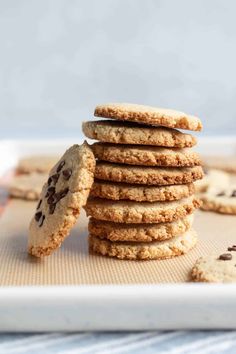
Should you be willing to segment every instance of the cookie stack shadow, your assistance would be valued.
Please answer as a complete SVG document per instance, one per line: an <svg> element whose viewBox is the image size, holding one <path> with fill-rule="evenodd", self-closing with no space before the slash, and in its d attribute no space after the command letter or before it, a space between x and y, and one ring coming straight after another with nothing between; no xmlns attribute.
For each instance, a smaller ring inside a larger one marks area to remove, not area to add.
<svg viewBox="0 0 236 354"><path fill-rule="evenodd" d="M194 181L203 178L203 172L199 155L191 149L198 142L194 136L181 132L175 128L194 130L201 130L201 123L198 118L175 111L135 105L127 105L113 104L96 107L95 116L108 119L83 123L83 132L88 138L98 140L91 146L97 160L95 174L95 179L85 209L89 219L89 244L90 250L99 254L123 259L144 260L169 258L187 253L194 247L197 241L197 235L192 227L194 210L201 204L194 194Z"/></svg>

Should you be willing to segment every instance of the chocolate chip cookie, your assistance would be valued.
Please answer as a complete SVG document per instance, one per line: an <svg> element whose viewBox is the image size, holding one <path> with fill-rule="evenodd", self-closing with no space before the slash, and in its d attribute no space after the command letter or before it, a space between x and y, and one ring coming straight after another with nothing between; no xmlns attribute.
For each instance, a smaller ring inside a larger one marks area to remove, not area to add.
<svg viewBox="0 0 236 354"><path fill-rule="evenodd" d="M51 169L47 183L44 184L36 210L29 227L29 241L28 245L29 253L37 257L42 257L50 254L61 245L63 241L68 235L71 229L75 223L79 215L81 207L85 205L94 179L95 159L89 145L85 142L82 146L74 145L68 149L55 166Z"/></svg>
<svg viewBox="0 0 236 354"><path fill-rule="evenodd" d="M201 257L197 260L192 270L191 275L193 280L199 282L227 283L231 283L236 282L236 245L229 245L228 249L223 251L222 253L216 254L212 254L207 256Z"/></svg>

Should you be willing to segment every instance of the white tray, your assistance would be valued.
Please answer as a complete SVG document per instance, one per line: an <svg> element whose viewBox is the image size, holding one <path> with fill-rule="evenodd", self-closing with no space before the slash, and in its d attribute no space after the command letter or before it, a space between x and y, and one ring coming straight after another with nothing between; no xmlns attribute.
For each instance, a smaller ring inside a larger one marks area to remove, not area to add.
<svg viewBox="0 0 236 354"><path fill-rule="evenodd" d="M165 329L215 329L236 328L236 285L193 284L187 283L186 284L150 285L124 285L120 286L108 285L78 286L4 287L0 287L0 331L53 331L142 330ZM0 141L0 175L15 165L20 157L31 154L43 153L48 154L62 152L75 141L63 141ZM198 149L201 153L226 155L236 153L236 137L227 137L225 138L201 138Z"/></svg>

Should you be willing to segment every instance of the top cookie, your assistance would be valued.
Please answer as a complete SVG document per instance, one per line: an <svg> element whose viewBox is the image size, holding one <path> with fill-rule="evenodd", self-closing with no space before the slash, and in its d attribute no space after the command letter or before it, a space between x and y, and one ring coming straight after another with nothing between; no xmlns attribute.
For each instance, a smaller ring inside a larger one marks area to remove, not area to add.
<svg viewBox="0 0 236 354"><path fill-rule="evenodd" d="M158 125L171 128L177 128L196 131L202 131L202 124L199 118L182 112L169 109L159 108L148 106L134 104L122 103L112 103L110 104L100 105L95 108L94 115L100 117L109 118L134 122L147 124L150 125Z"/></svg>
<svg viewBox="0 0 236 354"><path fill-rule="evenodd" d="M95 159L89 145L85 142L82 146L74 145L68 149L59 161L50 172L48 180L44 185L40 196L40 200L37 206L36 212L30 224L29 233L29 253L37 257L49 255L60 246L62 242L69 233L71 228L75 223L79 215L81 207L85 205L94 179Z"/></svg>
<svg viewBox="0 0 236 354"><path fill-rule="evenodd" d="M83 122L83 131L85 135L89 138L98 140L102 142L121 144L146 145L156 146L171 147L176 147L181 148L194 146L197 142L196 138L189 134L185 134L175 129L168 128L162 127L148 126L136 123L126 122L119 122L109 120L101 121Z"/></svg>

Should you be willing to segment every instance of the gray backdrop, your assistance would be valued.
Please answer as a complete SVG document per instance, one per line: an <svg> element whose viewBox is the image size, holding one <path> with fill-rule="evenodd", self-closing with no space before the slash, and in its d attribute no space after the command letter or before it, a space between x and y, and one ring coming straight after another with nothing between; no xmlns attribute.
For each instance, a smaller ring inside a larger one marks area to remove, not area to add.
<svg viewBox="0 0 236 354"><path fill-rule="evenodd" d="M112 101L121 101L155 105L179 109L200 116L204 123L204 134L236 134L236 1L232 0L155 0L102 0L98 1L62 0L0 0L0 103L1 137L62 137L79 136L81 132L81 121L92 118L93 109L96 104Z"/></svg>

